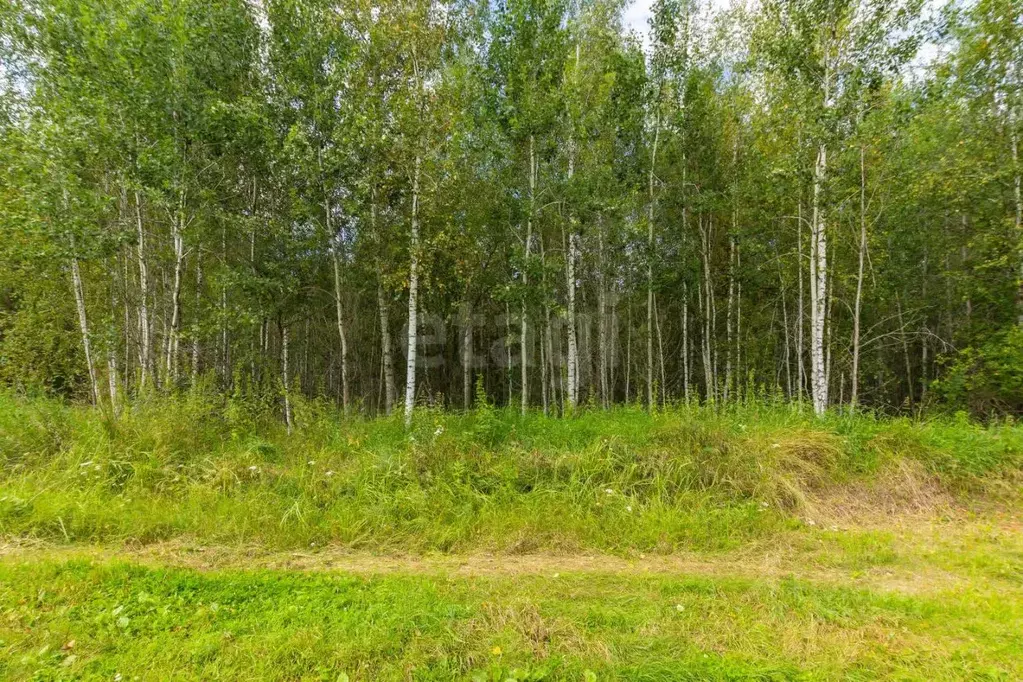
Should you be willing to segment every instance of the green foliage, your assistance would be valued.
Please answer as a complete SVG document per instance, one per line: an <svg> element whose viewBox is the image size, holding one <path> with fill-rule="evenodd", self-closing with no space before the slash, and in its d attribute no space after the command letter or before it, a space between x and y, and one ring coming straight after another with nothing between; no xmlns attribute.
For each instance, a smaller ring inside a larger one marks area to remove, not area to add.
<svg viewBox="0 0 1023 682"><path fill-rule="evenodd" d="M962 349L949 362L949 366L941 379L935 382L934 388L949 406L965 410L979 417L1009 414L1018 416L1023 415L1023 328L1014 326L992 337L981 346Z"/></svg>

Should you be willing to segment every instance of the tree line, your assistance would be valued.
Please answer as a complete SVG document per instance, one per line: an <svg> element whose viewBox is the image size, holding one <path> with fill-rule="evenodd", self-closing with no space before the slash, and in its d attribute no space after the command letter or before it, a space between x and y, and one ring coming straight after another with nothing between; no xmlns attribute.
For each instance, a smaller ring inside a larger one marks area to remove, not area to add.
<svg viewBox="0 0 1023 682"><path fill-rule="evenodd" d="M14 0L0 10L0 381L17 391L50 393L116 406L138 395L203 387L273 405L290 424L297 396L334 400L348 413L412 413L417 403L467 408L480 399L553 414L626 402L735 401L767 396L808 401L818 413L837 407L906 411L937 403L1015 410L1023 405L1023 207L1019 153L1023 18L1014 0L985 0L936 10L918 0L767 0L718 12L696 0L656 0L645 36L624 28L622 0L389 0Z"/></svg>

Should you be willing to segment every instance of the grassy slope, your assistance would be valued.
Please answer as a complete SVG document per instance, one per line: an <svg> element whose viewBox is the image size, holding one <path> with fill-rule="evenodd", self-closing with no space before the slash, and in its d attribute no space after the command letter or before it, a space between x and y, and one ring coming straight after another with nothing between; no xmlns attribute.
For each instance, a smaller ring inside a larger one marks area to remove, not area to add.
<svg viewBox="0 0 1023 682"><path fill-rule="evenodd" d="M919 423L836 417L822 423L786 407L749 406L718 413L705 408L679 409L652 416L639 411L591 412L569 421L486 410L467 415L421 412L413 434L406 434L397 420L341 422L307 404L298 408L303 427L290 437L273 421L250 417L237 408L187 399L142 405L116 422L85 410L0 397L0 534L68 541L153 541L185 536L202 542L292 548L329 544L368 549L464 551L481 548L515 551L598 549L613 552L729 549L812 521L835 495L854 490L887 504L917 504L921 498L1017 486L1023 455L1023 428L938 421Z"/></svg>
<svg viewBox="0 0 1023 682"><path fill-rule="evenodd" d="M314 405L299 405L302 428L289 437L271 420L195 398L138 406L115 423L87 410L0 397L0 532L9 542L0 555L0 679L277 679L282 680L505 679L1023 679L1023 552L1018 493L1023 452L1023 428L938 421L920 423L832 417L822 423L789 408L754 405L721 412L686 407L653 416L629 409L559 421L486 410L465 416L423 412L410 438L395 421L341 423ZM496 552L516 555L500 570L475 570L466 554ZM369 553L402 552L384 570ZM198 561L186 548L211 545Z"/></svg>

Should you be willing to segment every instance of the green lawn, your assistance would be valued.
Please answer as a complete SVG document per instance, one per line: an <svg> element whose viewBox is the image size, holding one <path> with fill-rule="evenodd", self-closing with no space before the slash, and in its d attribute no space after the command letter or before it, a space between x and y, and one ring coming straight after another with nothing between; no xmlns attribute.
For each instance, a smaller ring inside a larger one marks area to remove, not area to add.
<svg viewBox="0 0 1023 682"><path fill-rule="evenodd" d="M6 564L0 566L0 606L5 614L0 630L0 675L5 679L145 679L387 680L416 679L621 679L625 680L730 679L1020 679L1023 675L1023 589L1002 584L995 590L970 587L919 594L825 585L794 578L754 579L585 573L474 577L435 575L353 575L284 571L207 571L134 565L118 561L68 560Z"/></svg>

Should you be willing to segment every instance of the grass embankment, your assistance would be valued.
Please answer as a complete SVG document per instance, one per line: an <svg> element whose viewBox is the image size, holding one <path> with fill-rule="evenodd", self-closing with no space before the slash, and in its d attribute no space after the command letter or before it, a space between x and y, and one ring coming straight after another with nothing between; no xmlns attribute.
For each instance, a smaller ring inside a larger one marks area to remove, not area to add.
<svg viewBox="0 0 1023 682"><path fill-rule="evenodd" d="M679 408L652 416L631 409L554 420L487 409L464 415L421 412L410 435L397 420L338 421L329 410L299 405L300 427L290 436L272 419L193 397L136 405L115 421L90 410L0 397L0 679L526 680L887 679L1023 679L1023 542L1019 498L1023 450L1023 428L938 420L923 422L832 416L820 421L789 407L756 405L727 409Z"/></svg>
<svg viewBox="0 0 1023 682"><path fill-rule="evenodd" d="M115 421L92 410L0 397L0 534L65 542L149 542L184 537L198 542L292 548L339 544L352 549L416 551L439 550L670 552L682 549L722 550L860 508L879 513L934 504L949 497L1014 490L1023 464L1023 427L982 427L960 421L890 421L834 416L820 423L802 411L784 407L746 406L719 412L704 408L682 408L650 416L639 410L587 413L569 420L486 410L463 415L419 412L413 432L406 434L399 420L338 421L333 412L301 405L298 428L291 436L274 420L195 398L139 404Z"/></svg>

